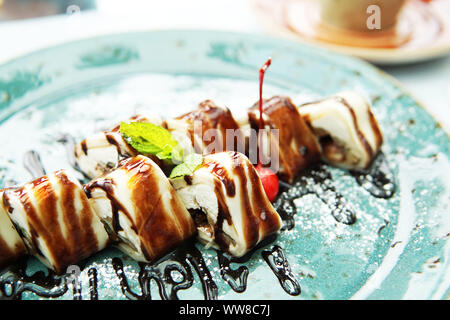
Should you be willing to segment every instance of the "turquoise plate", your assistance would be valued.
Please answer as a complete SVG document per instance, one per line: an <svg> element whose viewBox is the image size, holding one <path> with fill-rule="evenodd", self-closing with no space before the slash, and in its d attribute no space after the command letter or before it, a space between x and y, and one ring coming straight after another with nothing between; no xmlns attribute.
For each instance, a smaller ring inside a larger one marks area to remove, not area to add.
<svg viewBox="0 0 450 320"><path fill-rule="evenodd" d="M446 299L449 293L450 221L449 199L450 193L449 137L432 117L394 81L366 63L319 49L283 40L250 35L196 31L166 31L113 35L71 43L33 53L0 66L0 187L24 183L32 178L22 166L23 155L30 149L38 151L47 172L71 167L60 139L62 134L70 134L77 140L142 110L151 111L164 116L175 116L194 108L198 102L208 98L228 106L233 110L244 110L258 99L258 69L268 56L274 60L266 78L265 95L287 94L298 104L344 90L356 90L372 101L374 113L382 128L385 139L383 151L395 175L397 186L394 196L388 199L374 198L347 171L326 167L335 189L356 212L358 221L352 226L336 222L326 205L312 194L294 199L297 211L294 217L295 227L281 232L275 239L254 251L245 261L232 262L228 270L216 252L193 243L188 255L175 266L164 259L153 266L139 265L112 247L79 264L81 273L76 280L71 274L56 277L32 257L5 269L0 276L0 294L5 298L39 299L43 293L62 299L125 299L130 298L233 299ZM270 260L285 268L288 272L278 278L269 265Z"/></svg>

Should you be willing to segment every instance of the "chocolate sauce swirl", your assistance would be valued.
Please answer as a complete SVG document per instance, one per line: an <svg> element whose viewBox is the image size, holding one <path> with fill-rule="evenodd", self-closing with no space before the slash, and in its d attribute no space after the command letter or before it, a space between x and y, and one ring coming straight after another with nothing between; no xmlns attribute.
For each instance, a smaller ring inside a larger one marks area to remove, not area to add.
<svg viewBox="0 0 450 320"><path fill-rule="evenodd" d="M160 298L164 300L178 300L177 291L190 288L194 283L194 276L191 267L192 266L197 274L201 282L205 300L213 300L217 299L218 293L218 288L212 277L210 272L199 250L195 246L194 240L189 240L156 264L152 264L140 263L141 269L138 280L141 289L141 293L136 293L131 289L124 271L122 260L118 258L113 258L112 263L117 276L119 279L122 292L129 300L148 300L152 299L150 286L152 279L157 285Z"/></svg>
<svg viewBox="0 0 450 320"><path fill-rule="evenodd" d="M249 269L245 266L239 266L238 269L231 269L230 264L238 261L234 259L226 257L221 251L217 251L218 260L220 268L220 273L223 279L228 283L232 290L236 292L240 293L245 291L247 286L247 280L249 273Z"/></svg>
<svg viewBox="0 0 450 320"><path fill-rule="evenodd" d="M27 267L27 258L22 258L14 264L9 267L0 277L0 300L21 300L24 292L31 292L41 297L48 298L55 298L60 297L65 294L68 290L66 275L58 276L52 270L48 269L46 275L44 271L38 271L31 275L28 275L26 271Z"/></svg>
<svg viewBox="0 0 450 320"><path fill-rule="evenodd" d="M186 257L191 264L194 268L198 275L201 281L205 300L217 300L218 294L218 288L213 279L200 251L196 247L193 242L189 247L189 248L186 252Z"/></svg>
<svg viewBox="0 0 450 320"><path fill-rule="evenodd" d="M98 300L98 273L96 268L92 267L88 270L89 284L90 299L93 300Z"/></svg>
<svg viewBox="0 0 450 320"><path fill-rule="evenodd" d="M342 194L337 191L334 185L331 174L324 164L317 164L309 169L300 176L293 185L283 186L284 190L280 195L274 204L274 207L280 215L285 224L283 229L291 230L295 225L295 215L297 209L293 201L306 195L311 194L316 196L329 207L331 214L338 222L349 225L356 223L356 214L354 210L346 200Z"/></svg>
<svg viewBox="0 0 450 320"><path fill-rule="evenodd" d="M270 250L266 250L262 251L262 256L276 276L285 292L293 296L301 295L301 288L299 283L292 272L288 261L283 250L280 246L276 245Z"/></svg>
<svg viewBox="0 0 450 320"><path fill-rule="evenodd" d="M122 293L130 300L152 300L151 289L151 282L154 281L158 287L159 296L163 300L178 300L177 291L190 288L193 284L194 278L189 264L184 260L178 260L173 256L174 260L170 259L157 265L153 265L144 263L140 263L141 269L139 273L138 280L141 290L140 294L134 292L130 286L123 268L123 261L119 258L113 258L112 263L116 274L119 279Z"/></svg>
<svg viewBox="0 0 450 320"><path fill-rule="evenodd" d="M244 292L246 290L249 271L248 267L243 264L248 262L258 250L267 246L275 241L277 237L276 233L268 236L260 242L252 249L243 256L238 258L239 257L230 257L222 252L217 250L217 253L221 277L226 281L233 291L240 293ZM241 264L236 270L231 268L231 263Z"/></svg>
<svg viewBox="0 0 450 320"><path fill-rule="evenodd" d="M355 177L356 181L374 197L387 199L392 197L395 193L396 185L393 171L391 169L388 164L384 153L380 152L376 157L370 167L365 171L349 171Z"/></svg>
<svg viewBox="0 0 450 320"><path fill-rule="evenodd" d="M122 259L116 257L112 259L112 264L116 274L120 282L120 287L122 292L128 300L143 300L149 298L151 298L147 296L147 292L142 294L142 295L137 294L132 291L127 279L126 275L124 271Z"/></svg>

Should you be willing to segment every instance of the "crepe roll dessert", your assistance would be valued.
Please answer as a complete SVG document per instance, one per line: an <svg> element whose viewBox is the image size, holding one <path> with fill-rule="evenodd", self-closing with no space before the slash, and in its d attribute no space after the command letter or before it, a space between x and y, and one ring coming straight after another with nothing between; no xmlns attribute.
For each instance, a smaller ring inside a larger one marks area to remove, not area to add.
<svg viewBox="0 0 450 320"><path fill-rule="evenodd" d="M262 118L263 128L266 129L267 139L258 144L263 154L270 158L270 154L277 154L279 158L279 163L278 174L281 180L291 183L299 173L313 163L320 159L320 148L316 139L311 130L298 112L297 108L288 97L278 96L271 97L273 98L263 100L263 109ZM260 112L258 102L248 111L249 124L254 131L258 131L260 124ZM276 136L271 132L277 132L278 136Z"/></svg>
<svg viewBox="0 0 450 320"><path fill-rule="evenodd" d="M160 168L152 160L144 156L140 155L122 161L117 169L87 184L84 188L91 204L98 216L104 223L117 247L137 261L146 262L151 262L164 255L183 241L195 234L196 230L193 220L174 190L168 179Z"/></svg>
<svg viewBox="0 0 450 320"><path fill-rule="evenodd" d="M354 92L343 92L331 97L315 102L308 103L300 106L298 110L302 116L314 133L320 143L323 159L332 165L348 169L361 170L366 169L370 164L379 151L383 141L383 137L378 124L370 108L368 101L362 96Z"/></svg>
<svg viewBox="0 0 450 320"><path fill-rule="evenodd" d="M10 220L8 211L3 204L3 198L4 190L0 190L0 269L7 266L9 264L27 253L27 251L24 243L16 229Z"/></svg>
<svg viewBox="0 0 450 320"><path fill-rule="evenodd" d="M244 138L240 131L240 127L236 121L228 108L219 106L210 100L205 100L199 104L197 109L174 119L167 119L165 122L166 127L176 138L180 136L188 137L190 144L195 152L202 154L208 154L217 152L238 150L244 152L245 146ZM181 142L182 146L185 143Z"/></svg>
<svg viewBox="0 0 450 320"><path fill-rule="evenodd" d="M8 189L4 191L2 207L8 214L23 240L29 252L37 257L48 267L59 273L64 272L68 266L76 263L103 249L109 242L108 236L103 225L92 209L80 183L66 171L61 170L54 173L44 176L16 189Z"/></svg>
<svg viewBox="0 0 450 320"><path fill-rule="evenodd" d="M113 128L113 129L95 134L86 138L76 145L74 151L76 164L81 171L88 177L92 179L96 178L116 168L122 159L138 155L138 153L124 138L120 132L120 124ZM131 122L148 122L157 125L162 125L162 120L158 117L147 115L136 115L126 121ZM152 160L158 161L155 156Z"/></svg>
<svg viewBox="0 0 450 320"><path fill-rule="evenodd" d="M282 221L265 194L261 181L254 167L246 156L240 153L230 151L206 155L201 166L194 171L192 175L176 178L171 180L179 196L194 218L198 231L198 238L208 246L220 249L234 256L239 257L245 254L267 236L280 230Z"/></svg>

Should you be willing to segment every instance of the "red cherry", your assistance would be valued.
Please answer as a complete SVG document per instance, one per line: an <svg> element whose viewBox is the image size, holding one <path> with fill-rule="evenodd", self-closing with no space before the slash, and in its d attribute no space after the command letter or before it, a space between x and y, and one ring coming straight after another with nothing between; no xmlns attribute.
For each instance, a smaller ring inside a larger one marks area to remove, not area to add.
<svg viewBox="0 0 450 320"><path fill-rule="evenodd" d="M267 168L263 168L258 158L258 163L255 167L256 171L257 171L263 186L265 192L268 198L271 202L275 201L277 195L279 190L279 181L277 175L271 170ZM263 120L263 104L262 93L264 76L266 71L271 63L270 57L264 64L261 68L259 72L259 110L260 114L259 123L259 128L261 131L264 127Z"/></svg>
<svg viewBox="0 0 450 320"><path fill-rule="evenodd" d="M279 190L279 180L277 175L271 170L267 168L262 167L261 165L257 165L255 168L258 173L259 176L263 186L265 192L268 198L271 202L275 201L276 198Z"/></svg>

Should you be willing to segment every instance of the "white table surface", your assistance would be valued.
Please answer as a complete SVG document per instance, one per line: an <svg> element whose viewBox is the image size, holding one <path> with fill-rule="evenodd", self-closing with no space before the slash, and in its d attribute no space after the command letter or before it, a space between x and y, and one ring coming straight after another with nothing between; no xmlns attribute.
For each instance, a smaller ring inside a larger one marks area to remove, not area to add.
<svg viewBox="0 0 450 320"><path fill-rule="evenodd" d="M0 23L0 63L35 50L69 41L105 34L118 33L130 31L168 29L208 29L262 34L264 32L253 13L250 2L245 0L168 0L164 1L152 0L97 0L98 10L79 13L72 15L64 15L7 22ZM382 68L387 72L399 80L409 92L425 105L428 110L435 116L446 130L450 133L450 56L436 60L413 65Z"/></svg>

